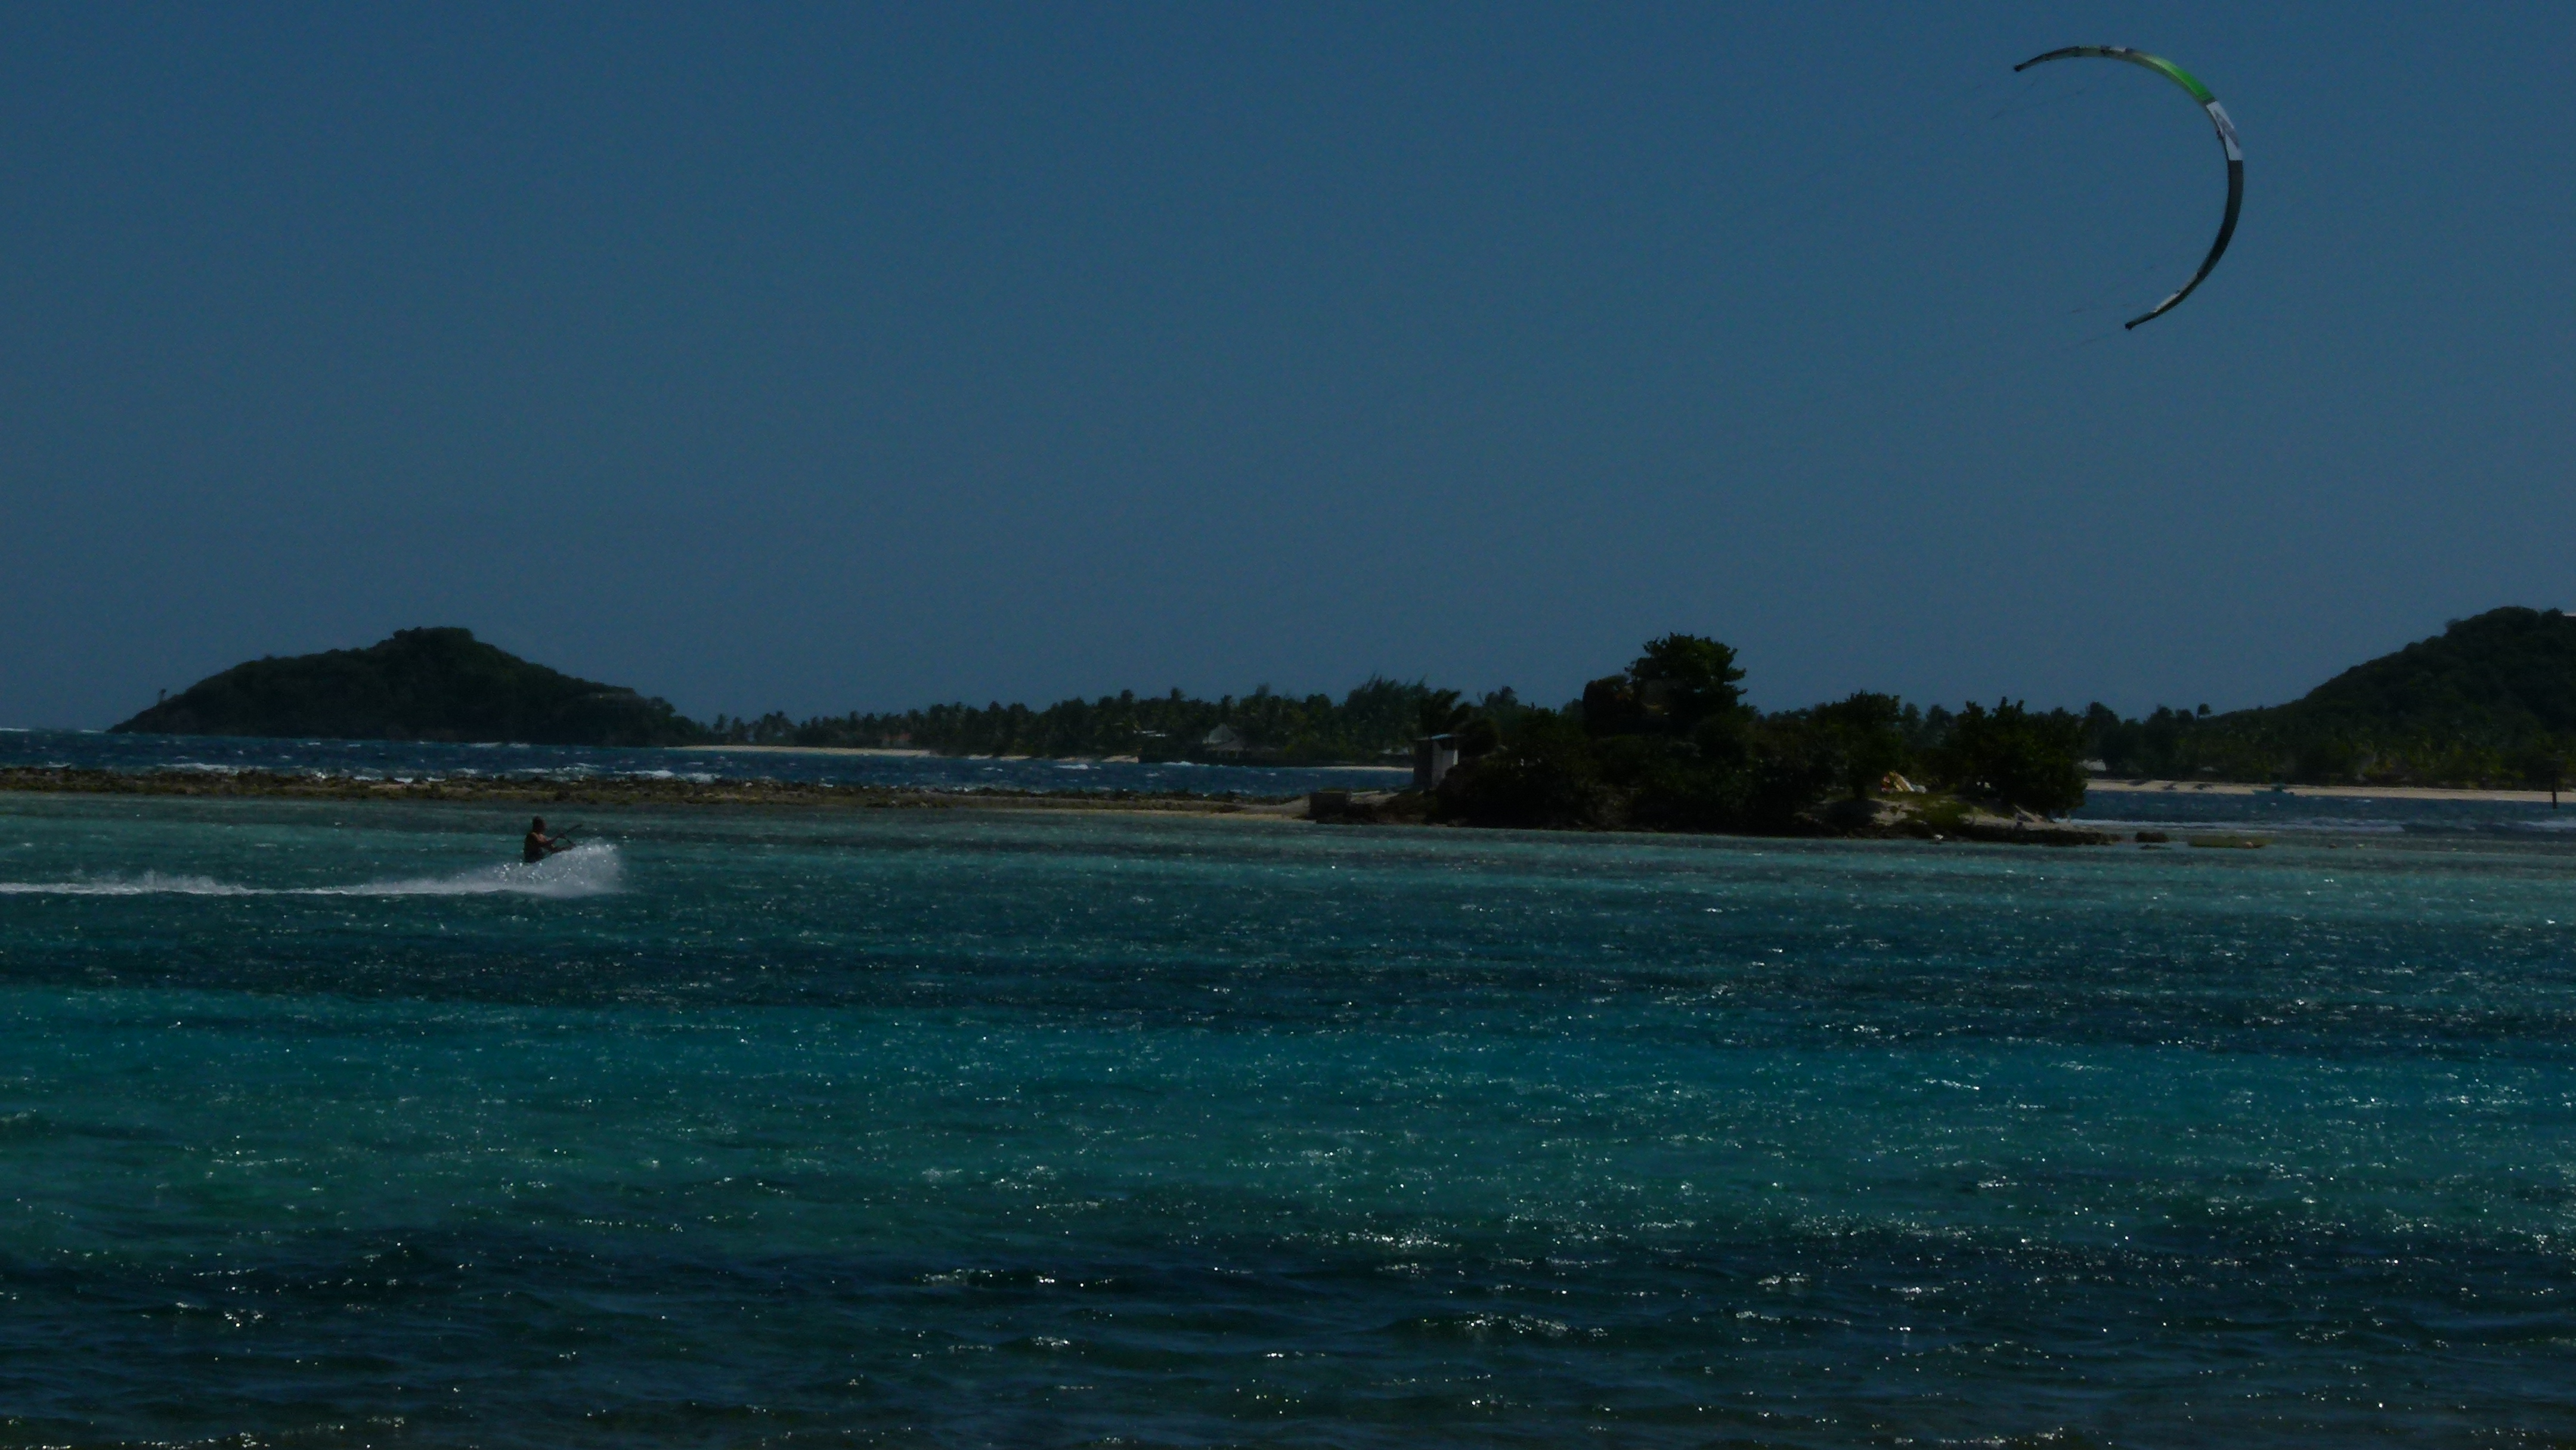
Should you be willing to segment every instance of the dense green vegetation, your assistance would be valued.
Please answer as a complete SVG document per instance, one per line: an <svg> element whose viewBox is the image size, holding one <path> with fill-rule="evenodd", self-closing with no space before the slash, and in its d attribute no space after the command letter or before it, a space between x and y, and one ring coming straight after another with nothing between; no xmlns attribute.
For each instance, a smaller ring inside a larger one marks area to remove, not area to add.
<svg viewBox="0 0 2576 1450"><path fill-rule="evenodd" d="M1039 710L1023 705L943 705L897 713L815 717L800 723L776 713L748 722L717 717L710 738L744 744L926 749L940 753L1064 757L1134 756L1146 760L1184 759L1292 764L1380 761L1408 757L1423 705L1437 694L1426 686L1373 678L1337 700L1321 693L1298 697L1272 693L1266 686L1246 696L1207 701L1186 696L1177 689L1164 696L1121 695L1063 701Z"/></svg>
<svg viewBox="0 0 2576 1450"><path fill-rule="evenodd" d="M122 732L637 746L689 743L704 733L665 702L620 688L571 677L478 641L464 628L405 629L372 647L247 662L217 674L113 727Z"/></svg>
<svg viewBox="0 0 2576 1450"><path fill-rule="evenodd" d="M2559 780L2576 752L2576 619L2557 611L2503 608L2449 624L2443 633L2347 670L2293 703L2219 714L2162 707L2143 719L2123 719L2097 703L2086 715L2087 750L2115 775L2313 783L2546 785Z"/></svg>
<svg viewBox="0 0 2576 1450"><path fill-rule="evenodd" d="M1475 825L1774 832L1796 828L1800 814L1836 796L1867 797L1893 772L1976 799L2053 814L2081 804L2083 721L2065 711L2034 713L2015 702L1924 710L1887 695L1864 693L1803 710L1764 714L1743 703L1734 650L1712 639L1675 634L1651 642L1625 672L1590 682L1580 700L1557 712L1494 701L1453 726L1465 757L1431 802L1432 819Z"/></svg>

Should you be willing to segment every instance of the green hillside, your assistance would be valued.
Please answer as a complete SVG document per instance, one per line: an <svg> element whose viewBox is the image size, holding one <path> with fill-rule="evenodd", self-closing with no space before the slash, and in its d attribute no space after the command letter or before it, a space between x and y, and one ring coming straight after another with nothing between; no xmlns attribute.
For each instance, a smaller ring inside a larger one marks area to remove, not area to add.
<svg viewBox="0 0 2576 1450"><path fill-rule="evenodd" d="M2309 729L2354 729L2396 734L2433 733L2501 743L2539 733L2560 734L2576 731L2576 618L2560 612L2508 607L2452 623L2440 634L2343 672L2294 703L2259 713Z"/></svg>
<svg viewBox="0 0 2576 1450"><path fill-rule="evenodd" d="M2113 773L2181 776L2195 773L2242 780L2501 785L2547 781L2576 753L2576 615L2508 606L2448 624L2443 633L2351 668L2288 704L2207 716L2163 709L2142 721L2115 721L2097 705L2090 721L2094 750Z"/></svg>
<svg viewBox="0 0 2576 1450"><path fill-rule="evenodd" d="M632 746L690 743L705 733L663 701L626 689L572 677L514 656L457 627L403 630L372 647L246 662L205 680L113 727L115 732Z"/></svg>

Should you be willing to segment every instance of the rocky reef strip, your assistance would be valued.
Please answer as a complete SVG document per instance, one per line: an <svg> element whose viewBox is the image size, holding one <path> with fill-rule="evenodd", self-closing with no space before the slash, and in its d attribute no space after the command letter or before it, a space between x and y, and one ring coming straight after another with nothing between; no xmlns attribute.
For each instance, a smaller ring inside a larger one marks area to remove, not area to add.
<svg viewBox="0 0 2576 1450"><path fill-rule="evenodd" d="M759 779L696 780L637 777L562 779L539 777L448 777L402 781L356 776L270 771L127 771L58 767L0 767L0 792L218 798L261 798L657 806L729 805L939 809L955 808L1157 812L1212 815L1242 814L1304 817L1305 799L1115 791L1081 793L996 789L939 789L844 785Z"/></svg>

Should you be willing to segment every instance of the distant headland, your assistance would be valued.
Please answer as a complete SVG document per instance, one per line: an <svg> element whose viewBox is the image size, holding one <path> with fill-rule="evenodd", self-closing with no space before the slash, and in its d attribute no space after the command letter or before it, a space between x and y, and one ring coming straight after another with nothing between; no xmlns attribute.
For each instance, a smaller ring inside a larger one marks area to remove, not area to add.
<svg viewBox="0 0 2576 1450"><path fill-rule="evenodd" d="M2160 708L2142 720L2124 720L2097 704L2085 716L2088 752L2108 775L2327 785L2381 785L2551 788L2562 780L2576 751L2576 615L2508 606L2450 622L2441 633L2353 667L2287 704L2213 714L2206 709Z"/></svg>
<svg viewBox="0 0 2576 1450"><path fill-rule="evenodd" d="M677 745L705 739L706 731L662 701L625 688L579 679L511 655L459 628L406 629L371 647L250 661L216 674L112 727L117 732L213 735L620 746Z"/></svg>

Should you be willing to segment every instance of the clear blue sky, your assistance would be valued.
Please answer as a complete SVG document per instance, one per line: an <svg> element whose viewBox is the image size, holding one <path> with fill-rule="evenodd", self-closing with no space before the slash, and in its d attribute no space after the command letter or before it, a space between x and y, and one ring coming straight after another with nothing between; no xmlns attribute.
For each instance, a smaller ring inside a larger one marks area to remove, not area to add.
<svg viewBox="0 0 2576 1450"><path fill-rule="evenodd" d="M1790 706L1868 686L1927 700L2259 704L2493 604L2575 605L2576 6L1434 6L1193 4L1029 7L7 6L0 38L0 725L101 725L242 657L364 644L409 624L456 623L544 663L664 694L690 713L840 710L1136 690L1344 689L1372 672L1562 699L1667 629L1739 645L1761 704ZM2245 136L2249 197L2234 251L2181 310L2130 335L2116 321L2187 276L2217 219L2222 166L2189 99L2142 70L2084 61L2011 77L2014 60L2078 41L2167 53L2216 89Z"/></svg>

